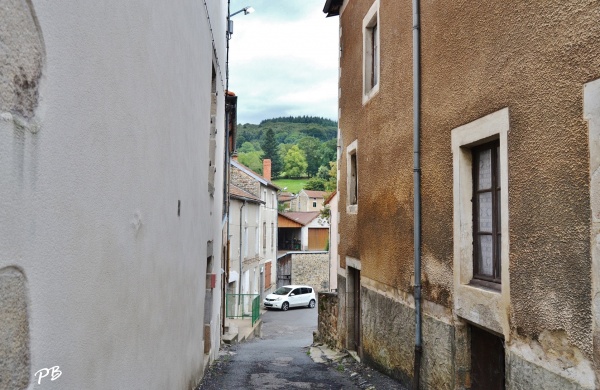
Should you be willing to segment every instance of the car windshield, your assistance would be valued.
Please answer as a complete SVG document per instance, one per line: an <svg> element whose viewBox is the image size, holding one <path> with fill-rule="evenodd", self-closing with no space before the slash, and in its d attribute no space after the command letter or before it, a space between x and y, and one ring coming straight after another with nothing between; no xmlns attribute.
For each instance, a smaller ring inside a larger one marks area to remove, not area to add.
<svg viewBox="0 0 600 390"><path fill-rule="evenodd" d="M275 291L274 294L279 295L287 295L291 290L291 288L287 287L281 287Z"/></svg>

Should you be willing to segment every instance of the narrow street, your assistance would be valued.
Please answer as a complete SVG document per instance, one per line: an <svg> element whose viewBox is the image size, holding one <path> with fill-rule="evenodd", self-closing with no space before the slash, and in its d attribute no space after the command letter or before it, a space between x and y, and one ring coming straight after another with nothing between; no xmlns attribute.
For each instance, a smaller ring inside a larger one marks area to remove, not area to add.
<svg viewBox="0 0 600 390"><path fill-rule="evenodd" d="M198 390L261 389L404 389L399 383L380 373L357 363L352 357L346 356L337 362L322 356L316 356L321 350L317 348L311 348L313 331L317 328L317 309L301 308L293 308L286 312L280 311L268 311L262 314L262 336L250 341L232 346L223 346L218 360L211 366ZM324 360L323 364L314 361Z"/></svg>

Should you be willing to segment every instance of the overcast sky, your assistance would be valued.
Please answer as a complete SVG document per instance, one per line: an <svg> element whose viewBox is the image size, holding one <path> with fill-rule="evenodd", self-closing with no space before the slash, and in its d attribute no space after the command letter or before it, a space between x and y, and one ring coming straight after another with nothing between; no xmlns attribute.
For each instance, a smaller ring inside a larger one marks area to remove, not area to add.
<svg viewBox="0 0 600 390"><path fill-rule="evenodd" d="M252 6L256 11L248 15L241 13L232 17L234 27L230 47L229 63L230 71L229 89L238 95L238 123L251 123L258 124L261 120L275 117L305 115L324 117L337 121L338 39L338 17L326 18L322 10L326 0L231 0L231 14L247 6Z"/></svg>

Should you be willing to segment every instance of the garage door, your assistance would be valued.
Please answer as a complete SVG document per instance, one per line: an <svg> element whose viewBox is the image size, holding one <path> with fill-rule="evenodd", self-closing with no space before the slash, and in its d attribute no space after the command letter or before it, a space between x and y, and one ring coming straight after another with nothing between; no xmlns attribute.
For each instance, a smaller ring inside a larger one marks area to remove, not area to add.
<svg viewBox="0 0 600 390"><path fill-rule="evenodd" d="M325 250L327 243L329 235L329 228L313 228L308 230L308 250Z"/></svg>

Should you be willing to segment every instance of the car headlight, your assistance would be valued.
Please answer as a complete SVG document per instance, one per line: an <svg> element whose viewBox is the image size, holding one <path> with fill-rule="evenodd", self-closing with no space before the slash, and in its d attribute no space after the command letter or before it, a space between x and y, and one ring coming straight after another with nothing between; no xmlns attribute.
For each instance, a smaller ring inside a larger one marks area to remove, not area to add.
<svg viewBox="0 0 600 390"><path fill-rule="evenodd" d="M279 301L283 299L281 297L277 297L276 299L275 297L275 301Z"/></svg>

